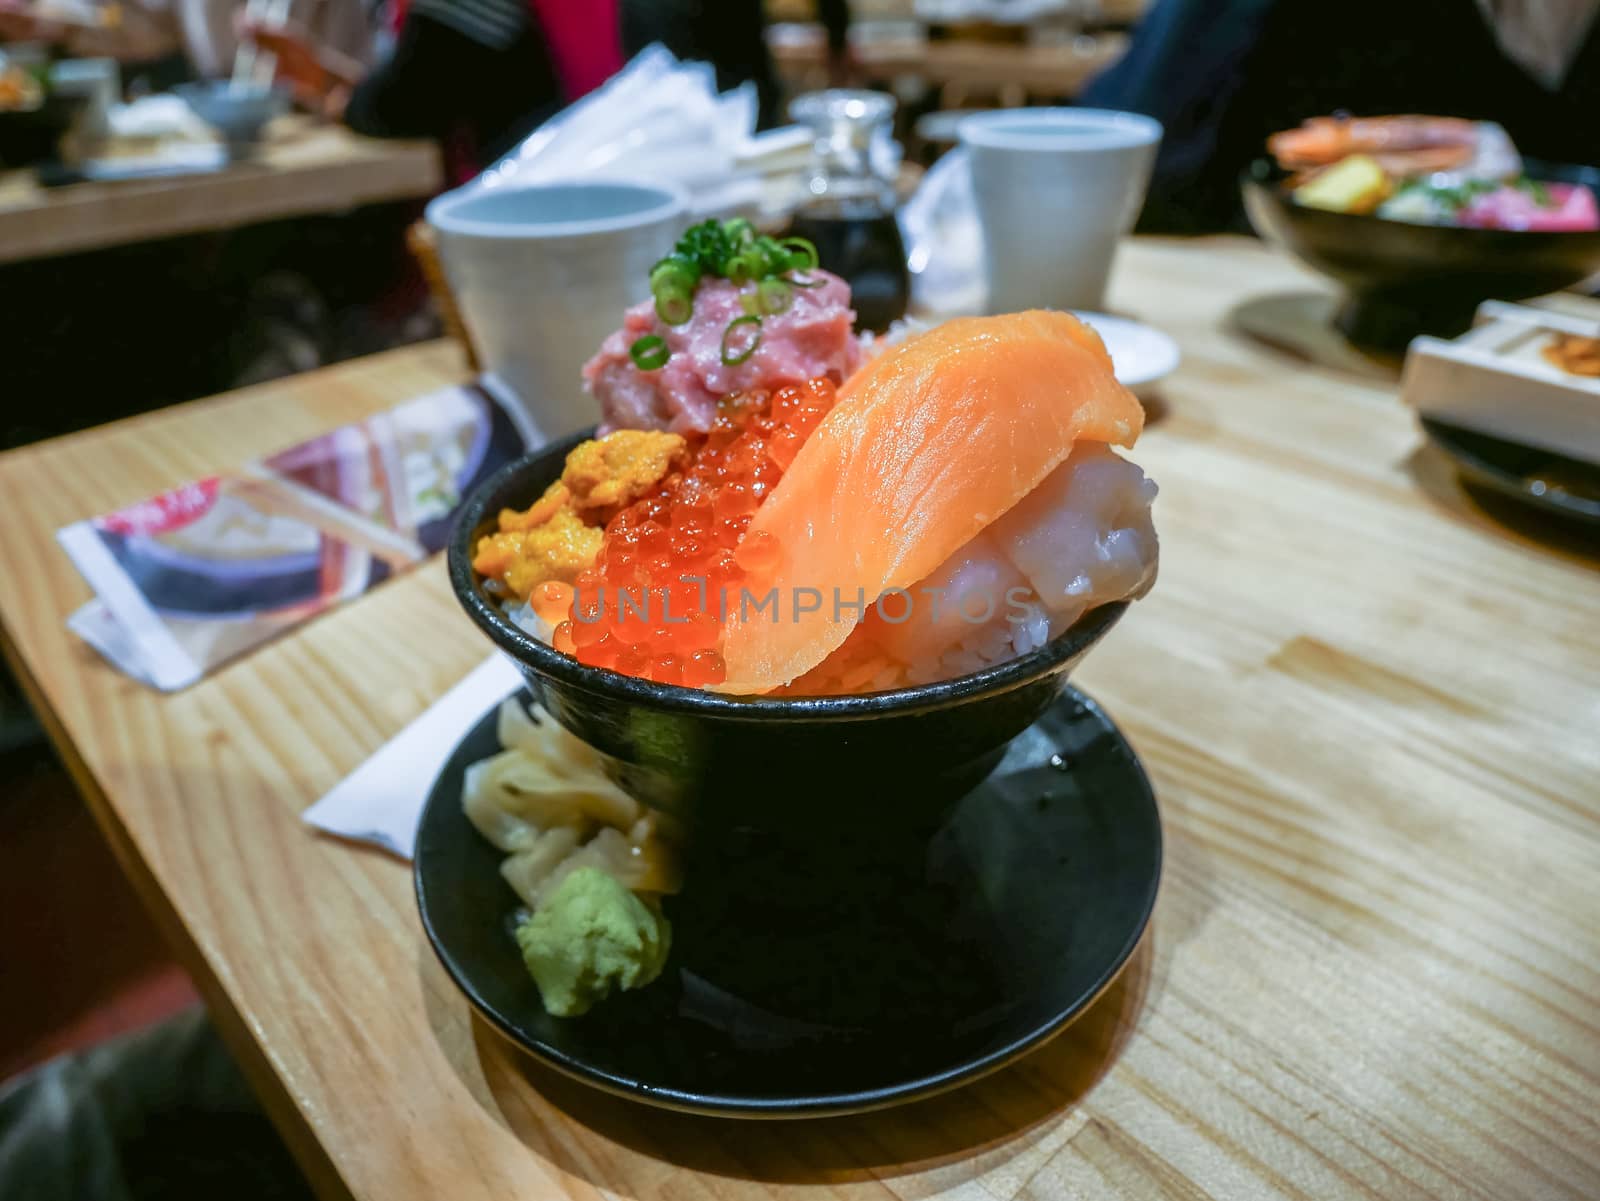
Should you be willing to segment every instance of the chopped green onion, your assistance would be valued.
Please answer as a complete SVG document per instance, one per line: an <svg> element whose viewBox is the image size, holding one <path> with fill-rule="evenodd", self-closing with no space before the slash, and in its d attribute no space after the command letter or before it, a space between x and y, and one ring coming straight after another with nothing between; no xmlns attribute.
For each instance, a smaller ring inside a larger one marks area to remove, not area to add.
<svg viewBox="0 0 1600 1201"><path fill-rule="evenodd" d="M1439 186L1424 180L1401 186L1398 194L1420 192L1451 214L1457 213L1477 197L1493 191L1501 185L1497 183L1483 180L1467 180L1452 186Z"/></svg>
<svg viewBox="0 0 1600 1201"><path fill-rule="evenodd" d="M1538 207L1545 208L1553 207L1552 199L1548 188L1543 182L1524 176L1516 180L1516 186L1527 194Z"/></svg>
<svg viewBox="0 0 1600 1201"><path fill-rule="evenodd" d="M766 264L759 249L753 247L740 252L728 261L726 276L737 285L762 278L766 273Z"/></svg>
<svg viewBox="0 0 1600 1201"><path fill-rule="evenodd" d="M800 237L788 237L778 244L786 254L787 267L791 270L812 270L818 266L819 260L815 245L808 240Z"/></svg>
<svg viewBox="0 0 1600 1201"><path fill-rule="evenodd" d="M658 335L644 335L633 342L629 350L630 358L640 370L649 371L656 370L664 366L670 357L670 352L664 339Z"/></svg>
<svg viewBox="0 0 1600 1201"><path fill-rule="evenodd" d="M763 280L757 287L757 301L761 312L766 315L775 315L786 311L793 303L793 294L788 284L780 279L770 278Z"/></svg>
<svg viewBox="0 0 1600 1201"><path fill-rule="evenodd" d="M697 283L701 272L698 264L681 255L673 255L659 261L651 270L650 281L652 292L659 292L663 290L690 291Z"/></svg>
<svg viewBox="0 0 1600 1201"><path fill-rule="evenodd" d="M692 314L692 296L687 292L674 290L657 294L655 301L655 309L659 318L668 325L679 325L687 322Z"/></svg>
<svg viewBox="0 0 1600 1201"><path fill-rule="evenodd" d="M652 265L649 280L656 313L667 324L680 325L692 318L695 291L705 276L725 278L742 290L747 283L757 285L752 291L741 293L739 302L744 315L733 324L758 323L762 316L783 313L793 304L793 289L819 287L824 280L796 278L790 273L813 271L819 264L814 244L803 238L793 237L780 240L757 233L751 222L741 217L724 221L709 219L687 229L676 244L674 252ZM750 347L736 362L747 359L761 336L758 328ZM652 346L643 351L653 361L656 348Z"/></svg>
<svg viewBox="0 0 1600 1201"><path fill-rule="evenodd" d="M724 365L735 366L743 363L751 357L761 342L760 317L752 315L746 315L733 319L725 330L721 342L721 360ZM753 325L757 327L748 345L741 353L731 354L730 339L737 328L744 325Z"/></svg>

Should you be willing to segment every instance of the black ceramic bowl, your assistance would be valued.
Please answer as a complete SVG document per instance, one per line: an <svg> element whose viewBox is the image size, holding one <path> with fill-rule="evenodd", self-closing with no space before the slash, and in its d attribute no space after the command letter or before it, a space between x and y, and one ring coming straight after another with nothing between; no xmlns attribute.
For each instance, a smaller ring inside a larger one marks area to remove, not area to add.
<svg viewBox="0 0 1600 1201"><path fill-rule="evenodd" d="M1123 614L1123 602L1094 609L1048 645L1011 661L955 680L875 694L805 698L745 698L656 683L582 665L529 634L507 617L470 567L472 548L503 508L526 508L560 475L568 450L589 435L580 433L509 465L486 481L469 499L448 549L450 579L460 603L495 644L518 663L534 694L561 725L612 758L617 781L638 799L677 818L694 845L753 833L836 843L857 837L868 847L890 835L933 830L955 802L994 769L1012 738L1036 721L1061 692L1069 671Z"/></svg>
<svg viewBox="0 0 1600 1201"><path fill-rule="evenodd" d="M40 107L28 110L0 111L0 166L12 169L57 160L61 142L88 103L84 95L48 94Z"/></svg>
<svg viewBox="0 0 1600 1201"><path fill-rule="evenodd" d="M1477 306L1486 299L1513 301L1569 287L1600 270L1600 231L1568 232L1505 231L1416 224L1367 215L1332 212L1295 204L1284 184L1285 174L1270 161L1258 160L1244 173L1241 184L1245 209L1258 234L1285 247L1305 263L1342 284L1350 296L1338 319L1341 328L1353 341L1399 351L1418 333L1452 337L1469 328ZM1600 194L1600 168L1527 162L1527 173L1535 179L1586 184Z"/></svg>

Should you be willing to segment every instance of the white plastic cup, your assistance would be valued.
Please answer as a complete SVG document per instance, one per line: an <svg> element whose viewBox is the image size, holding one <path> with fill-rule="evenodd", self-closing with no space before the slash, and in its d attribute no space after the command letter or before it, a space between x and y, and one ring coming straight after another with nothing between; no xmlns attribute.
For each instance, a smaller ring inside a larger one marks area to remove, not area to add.
<svg viewBox="0 0 1600 1201"><path fill-rule="evenodd" d="M983 112L962 120L957 130L968 159L979 222L985 239L989 313L1036 308L1100 310L1118 242L1130 231L1142 205L1163 127L1156 120L1141 115L1096 109L1036 108Z"/></svg>
<svg viewBox="0 0 1600 1201"><path fill-rule="evenodd" d="M493 187L469 186L438 197L426 209L426 219L437 233L441 261L468 334L486 369L519 404L531 435L551 440L598 423L599 409L582 387L581 368L608 334L621 327L625 308L649 297L649 268L671 250L684 225L689 199L674 186L621 180L583 181Z"/></svg>

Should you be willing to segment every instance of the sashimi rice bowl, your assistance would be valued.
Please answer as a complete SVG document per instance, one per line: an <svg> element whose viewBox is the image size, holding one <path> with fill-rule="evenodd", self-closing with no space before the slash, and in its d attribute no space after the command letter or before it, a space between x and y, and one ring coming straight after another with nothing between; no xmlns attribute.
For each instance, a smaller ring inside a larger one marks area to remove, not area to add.
<svg viewBox="0 0 1600 1201"><path fill-rule="evenodd" d="M469 502L449 551L452 582L469 615L520 665L536 697L560 724L609 757L625 791L694 825L799 830L839 820L907 822L933 814L988 773L1006 746L1059 696L1067 671L1156 579L1155 486L1128 456L1145 418L1094 331L1064 312L1040 311L954 320L925 331L880 340L856 334L848 284L819 268L809 243L760 236L744 221L693 226L650 275L650 299L629 310L584 369L583 385L597 402L597 431L541 450L491 478Z"/></svg>

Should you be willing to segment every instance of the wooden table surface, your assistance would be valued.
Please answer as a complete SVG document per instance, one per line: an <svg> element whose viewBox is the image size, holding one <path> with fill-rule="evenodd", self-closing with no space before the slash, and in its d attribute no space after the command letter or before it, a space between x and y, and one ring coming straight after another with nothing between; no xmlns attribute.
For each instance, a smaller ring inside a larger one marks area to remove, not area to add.
<svg viewBox="0 0 1600 1201"><path fill-rule="evenodd" d="M1164 389L1136 456L1161 484L1162 579L1080 671L1133 741L1156 783L1168 841L1164 881L1150 932L1118 984L1063 1036L1000 1074L941 1097L869 1116L792 1124L743 1124L667 1114L589 1092L513 1054L470 1013L423 941L406 865L306 830L297 815L486 654L434 562L176 696L157 696L105 666L61 624L87 591L51 539L54 528L321 431L457 377L460 362L447 346L399 352L85 433L0 457L0 614L9 648L119 855L185 954L220 1023L319 1189L379 1201L503 1201L508 1197L1033 1199L1459 1198L1471 1201L1576 1201L1600 1197L1600 783L1600 577L1593 547L1503 524L1471 503L1419 437L1392 384L1297 362L1231 334L1228 313L1244 300L1285 304L1317 286L1302 270L1251 242L1136 243L1122 255L1112 301L1177 336L1186 361Z"/></svg>
<svg viewBox="0 0 1600 1201"><path fill-rule="evenodd" d="M293 121L277 124L287 132L263 147L259 160L210 174L40 187L32 171L0 172L0 263L237 227L256 222L342 210L366 204L433 195L445 183L437 149L431 141L366 139L337 126L312 127Z"/></svg>

